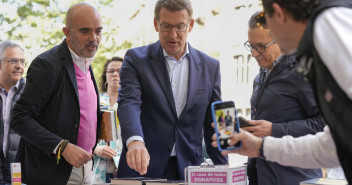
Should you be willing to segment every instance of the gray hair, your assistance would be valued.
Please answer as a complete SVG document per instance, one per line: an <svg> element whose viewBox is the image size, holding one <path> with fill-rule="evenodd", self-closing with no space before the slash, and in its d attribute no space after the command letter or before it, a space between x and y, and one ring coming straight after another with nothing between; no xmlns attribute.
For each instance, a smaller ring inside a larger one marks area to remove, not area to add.
<svg viewBox="0 0 352 185"><path fill-rule="evenodd" d="M16 47L20 49L24 52L24 49L17 44L9 40L7 41L1 42L0 45L0 61L1 59L1 62L4 57L5 50L8 48L14 48Z"/></svg>
<svg viewBox="0 0 352 185"><path fill-rule="evenodd" d="M154 14L154 18L158 21L160 17L160 12L161 8L166 8L167 10L172 12L181 10L186 9L188 13L189 17L189 20L192 20L193 13L193 9L192 4L190 1L191 0L158 0L155 5Z"/></svg>

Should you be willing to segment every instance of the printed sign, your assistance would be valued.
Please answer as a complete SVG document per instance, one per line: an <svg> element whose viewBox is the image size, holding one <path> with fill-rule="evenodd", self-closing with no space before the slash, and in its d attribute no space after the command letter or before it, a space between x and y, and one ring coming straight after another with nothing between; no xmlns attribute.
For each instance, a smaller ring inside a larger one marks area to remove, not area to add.
<svg viewBox="0 0 352 185"><path fill-rule="evenodd" d="M246 185L247 181L246 172L246 166L241 166L228 168L230 167L224 165L220 165L218 166L207 167L197 166L190 166L185 169L186 178L186 182L190 185Z"/></svg>
<svg viewBox="0 0 352 185"><path fill-rule="evenodd" d="M228 176L226 171L219 172L213 171L206 171L202 172L196 171L198 172L190 172L190 181L192 185L204 184L213 185L223 185L227 184L228 180Z"/></svg>
<svg viewBox="0 0 352 185"><path fill-rule="evenodd" d="M238 182L246 180L246 171L244 170L241 170L237 171L233 171L232 174L232 183Z"/></svg>

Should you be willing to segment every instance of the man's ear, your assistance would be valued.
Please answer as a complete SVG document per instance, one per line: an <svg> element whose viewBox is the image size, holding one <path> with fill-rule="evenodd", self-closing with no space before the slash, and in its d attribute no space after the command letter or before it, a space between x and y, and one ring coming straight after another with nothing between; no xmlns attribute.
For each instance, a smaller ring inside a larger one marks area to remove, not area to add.
<svg viewBox="0 0 352 185"><path fill-rule="evenodd" d="M287 17L288 15L286 10L281 7L278 3L273 3L272 6L274 10L272 17L274 18L274 15L278 22L280 23L284 23L286 22L288 17Z"/></svg>
<svg viewBox="0 0 352 185"><path fill-rule="evenodd" d="M62 30L66 37L66 38L69 37L70 37L70 33L68 28L67 27L63 27Z"/></svg>
<svg viewBox="0 0 352 185"><path fill-rule="evenodd" d="M191 32L193 28L194 24L194 19L192 19L190 23L189 29L188 32Z"/></svg>
<svg viewBox="0 0 352 185"><path fill-rule="evenodd" d="M157 33L158 31L159 33L158 27L158 23L156 19L154 17L154 27Z"/></svg>

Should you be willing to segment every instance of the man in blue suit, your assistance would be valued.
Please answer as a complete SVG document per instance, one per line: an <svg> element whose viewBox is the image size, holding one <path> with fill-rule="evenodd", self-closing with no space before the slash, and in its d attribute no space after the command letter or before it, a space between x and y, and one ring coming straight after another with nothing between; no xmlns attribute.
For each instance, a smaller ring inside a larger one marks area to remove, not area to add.
<svg viewBox="0 0 352 185"><path fill-rule="evenodd" d="M204 134L208 154L215 164L225 164L226 160L217 149L211 147L211 137L214 132L211 126L212 121L210 107L212 102L220 100L220 85L219 62L194 48L187 42L188 33L192 31L194 23L192 6L190 0L157 0L155 8L154 28L159 34L159 39L156 43L141 47L131 49L126 53L120 73L119 105L118 114L121 126L122 137L124 145L117 174L118 177L128 177L141 176L174 179L184 179L184 168L191 165L199 165L202 160L202 139Z"/></svg>
<svg viewBox="0 0 352 185"><path fill-rule="evenodd" d="M233 121L232 122L232 118L230 114L229 115L229 111L227 111L227 115L226 115L224 120L226 125L226 127L230 126Z"/></svg>

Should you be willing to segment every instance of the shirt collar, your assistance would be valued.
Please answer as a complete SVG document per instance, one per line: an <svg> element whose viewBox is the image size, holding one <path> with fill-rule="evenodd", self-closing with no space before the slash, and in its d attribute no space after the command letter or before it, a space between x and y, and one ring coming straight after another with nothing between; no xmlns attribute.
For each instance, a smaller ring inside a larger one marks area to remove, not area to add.
<svg viewBox="0 0 352 185"><path fill-rule="evenodd" d="M278 57L277 57L273 63L273 65L271 69L272 70L270 70L266 68L262 68L263 71L267 73L265 74L269 74L273 69L281 60L283 56L283 54L282 54Z"/></svg>
<svg viewBox="0 0 352 185"><path fill-rule="evenodd" d="M18 89L20 84L21 79L19 80L18 80L15 86L12 86L9 91L10 91L12 87L14 87L14 90L17 92ZM6 91L0 84L0 91L8 93L10 92L6 92Z"/></svg>
<svg viewBox="0 0 352 185"><path fill-rule="evenodd" d="M70 47L68 47L72 57L72 60L76 63L85 63L86 68L88 68L89 64L90 66L91 64L94 60L94 57L90 58L85 58L79 57L73 50L72 51Z"/></svg>
<svg viewBox="0 0 352 185"><path fill-rule="evenodd" d="M185 52L181 58L179 59L181 59L188 54L189 54L188 42L186 42L186 45ZM164 57L167 58L171 58L164 48L162 48Z"/></svg>
<svg viewBox="0 0 352 185"><path fill-rule="evenodd" d="M20 81L19 79L14 87L16 88L16 92L18 89L20 84L21 78Z"/></svg>

